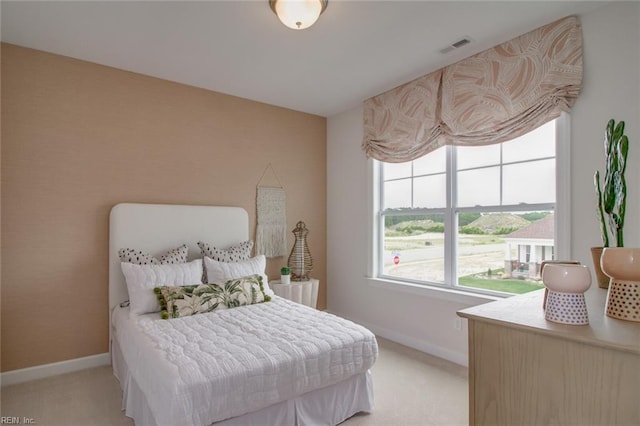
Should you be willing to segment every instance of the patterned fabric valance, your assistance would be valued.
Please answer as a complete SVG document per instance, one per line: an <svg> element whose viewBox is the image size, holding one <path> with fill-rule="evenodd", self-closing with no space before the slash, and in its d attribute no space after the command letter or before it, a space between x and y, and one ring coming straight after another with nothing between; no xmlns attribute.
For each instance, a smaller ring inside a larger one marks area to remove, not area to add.
<svg viewBox="0 0 640 426"><path fill-rule="evenodd" d="M562 111L569 111L580 91L582 83L582 35L578 19L572 16L552 23L372 98L364 102L364 133L363 148L367 156L386 162L404 162L418 158L444 145L484 145L498 143L518 137L559 116Z"/></svg>

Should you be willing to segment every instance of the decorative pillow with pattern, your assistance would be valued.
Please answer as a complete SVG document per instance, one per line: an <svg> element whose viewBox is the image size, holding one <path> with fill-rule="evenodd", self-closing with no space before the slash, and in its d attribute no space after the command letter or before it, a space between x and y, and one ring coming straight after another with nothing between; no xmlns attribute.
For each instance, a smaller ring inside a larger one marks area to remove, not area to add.
<svg viewBox="0 0 640 426"><path fill-rule="evenodd" d="M161 307L161 315L162 319L177 318L241 306L270 301L271 297L264 293L261 274L253 275L230 280L224 282L176 287L164 286L153 289Z"/></svg>
<svg viewBox="0 0 640 426"><path fill-rule="evenodd" d="M121 248L118 252L119 259L123 262L136 264L139 265L145 265L176 264L187 263L188 249L187 245L184 244L179 247L169 251L158 259L145 252L139 250L128 248Z"/></svg>
<svg viewBox="0 0 640 426"><path fill-rule="evenodd" d="M220 262L237 262L247 260L251 257L251 253L254 243L251 239L233 246L223 249L217 248L201 241L200 240L197 244L201 250L202 255Z"/></svg>

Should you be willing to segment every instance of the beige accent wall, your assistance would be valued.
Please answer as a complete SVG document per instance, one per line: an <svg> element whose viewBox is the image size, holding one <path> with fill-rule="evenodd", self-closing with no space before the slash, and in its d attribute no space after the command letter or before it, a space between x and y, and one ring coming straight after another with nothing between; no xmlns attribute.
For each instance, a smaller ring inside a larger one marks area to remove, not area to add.
<svg viewBox="0 0 640 426"><path fill-rule="evenodd" d="M1 371L6 371L108 352L108 217L111 206L121 202L221 205L240 206L249 211L252 237L255 233L255 186L270 162L287 193L287 217L289 230L302 219L310 230L309 244L314 261L314 276L321 280L318 308L326 307L326 118L315 116L103 66L2 43L1 62L2 103L1 212L2 257L1 281ZM276 278L287 257L268 260L268 274ZM265 183L276 183L273 175L267 174ZM293 234L289 234L289 248L293 243Z"/></svg>

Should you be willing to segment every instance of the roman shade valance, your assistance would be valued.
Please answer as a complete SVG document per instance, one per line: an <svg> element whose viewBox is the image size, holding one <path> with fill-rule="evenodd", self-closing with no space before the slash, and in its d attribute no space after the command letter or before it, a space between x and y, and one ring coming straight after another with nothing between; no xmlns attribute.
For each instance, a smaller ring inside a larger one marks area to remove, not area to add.
<svg viewBox="0 0 640 426"><path fill-rule="evenodd" d="M570 110L581 89L582 79L582 33L577 17L571 16L547 25L367 100L364 103L364 133L363 148L367 156L386 162L404 162L418 158L444 145L485 145L503 142L524 134Z"/></svg>

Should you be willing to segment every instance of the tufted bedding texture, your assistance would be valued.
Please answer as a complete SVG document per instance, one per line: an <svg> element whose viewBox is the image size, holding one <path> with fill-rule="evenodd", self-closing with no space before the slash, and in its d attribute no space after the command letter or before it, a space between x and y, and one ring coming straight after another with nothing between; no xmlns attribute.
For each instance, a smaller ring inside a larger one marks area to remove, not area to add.
<svg viewBox="0 0 640 426"><path fill-rule="evenodd" d="M273 301L181 318L161 320L158 313L142 315L130 315L126 308L116 308L113 317L114 336L117 340L130 372L146 397L157 424L164 425L184 424L205 425L258 410L320 388L332 385L368 370L375 362L378 352L375 336L365 328L344 319L274 296Z"/></svg>

